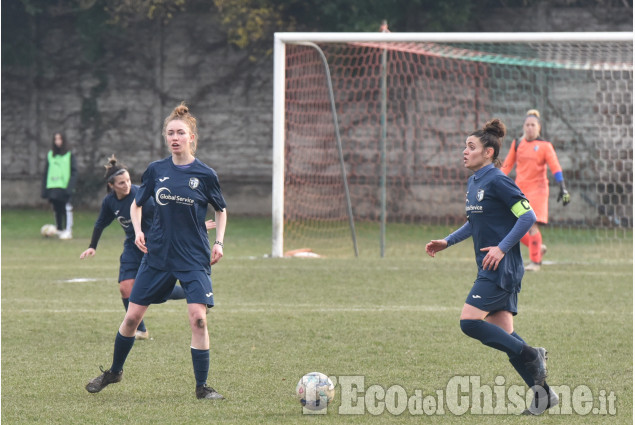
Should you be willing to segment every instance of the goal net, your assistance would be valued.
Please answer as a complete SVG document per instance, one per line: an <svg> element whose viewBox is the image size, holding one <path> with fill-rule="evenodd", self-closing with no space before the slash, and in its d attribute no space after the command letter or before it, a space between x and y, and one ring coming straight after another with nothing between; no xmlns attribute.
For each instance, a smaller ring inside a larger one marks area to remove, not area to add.
<svg viewBox="0 0 635 425"><path fill-rule="evenodd" d="M501 118L509 129L500 156L503 161L513 140L521 135L526 110L539 109L542 123L541 137L551 142L556 149L572 201L566 208L555 201L559 190L550 171L549 229L542 233L587 240L624 242L633 236L633 149L632 34L615 33L469 34L378 34L277 33L274 52L274 105L273 256L280 256L286 251L308 249L324 255L354 255L353 244L358 244L361 252L383 252L384 237L389 250L403 238L415 237L421 226L442 226L439 232L452 230L465 222L465 184L471 172L462 166L462 152L467 135L493 117Z"/></svg>

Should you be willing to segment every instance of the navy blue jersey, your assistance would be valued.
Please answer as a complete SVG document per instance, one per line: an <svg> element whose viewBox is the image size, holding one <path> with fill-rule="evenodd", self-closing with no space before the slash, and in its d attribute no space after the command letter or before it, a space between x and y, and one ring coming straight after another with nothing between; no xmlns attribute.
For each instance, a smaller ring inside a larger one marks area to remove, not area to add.
<svg viewBox="0 0 635 425"><path fill-rule="evenodd" d="M134 242L135 238L135 233L131 222L130 213L130 208L140 186L132 185L130 192L127 196L122 199L118 199L114 191L111 192L103 199L99 215L95 223L95 227L102 230L109 226L116 219L123 229L126 235L124 242L124 250L120 259L121 262L140 262L143 254L136 246ZM154 203L152 199L142 208L142 229L144 233L150 229L154 213Z"/></svg>
<svg viewBox="0 0 635 425"><path fill-rule="evenodd" d="M208 203L217 211L223 211L226 206L220 187L217 175L214 170L197 159L186 168L180 168L173 164L172 157L150 163L142 178L142 184L136 196L137 204L143 206L154 196L156 207L153 223L149 233L146 237L146 246L148 250L146 260L151 267L166 271L181 271L204 270L210 272L210 262L211 250L205 223Z"/></svg>
<svg viewBox="0 0 635 425"><path fill-rule="evenodd" d="M510 209L517 203L526 198L514 182L498 169L491 165L482 168L469 178L466 196L466 215L471 225L474 248L479 278L484 278L510 292L519 292L524 269L519 244L515 244L506 254L499 264L497 270L483 270L482 262L487 252L480 249L486 247L497 246L515 225L517 218Z"/></svg>

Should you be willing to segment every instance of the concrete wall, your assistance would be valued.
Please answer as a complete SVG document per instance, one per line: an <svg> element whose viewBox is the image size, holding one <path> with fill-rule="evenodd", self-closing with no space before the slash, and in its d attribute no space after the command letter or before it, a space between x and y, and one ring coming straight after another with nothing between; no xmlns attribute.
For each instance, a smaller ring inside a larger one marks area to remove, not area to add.
<svg viewBox="0 0 635 425"><path fill-rule="evenodd" d="M111 35L105 42L103 55L94 61L82 55L82 42L77 35L66 30L73 26L64 15L48 22L40 22L31 29L48 61L25 68L2 66L2 207L45 206L39 196L42 169L54 132L64 131L78 162L80 177L75 203L78 207L97 208L104 193L103 166L113 152L130 167L134 181L139 183L141 174L149 162L168 155L161 136L162 121L180 101L186 100L199 121L199 147L197 157L217 170L232 214L269 215L271 207L272 59L252 63L245 53L229 47L213 14L179 15L165 27L152 23L145 23ZM495 11L485 27L480 21L465 31L567 31L632 30L632 19L623 19L623 14L598 9L580 10L550 8L546 2L528 19L527 12L509 9Z"/></svg>

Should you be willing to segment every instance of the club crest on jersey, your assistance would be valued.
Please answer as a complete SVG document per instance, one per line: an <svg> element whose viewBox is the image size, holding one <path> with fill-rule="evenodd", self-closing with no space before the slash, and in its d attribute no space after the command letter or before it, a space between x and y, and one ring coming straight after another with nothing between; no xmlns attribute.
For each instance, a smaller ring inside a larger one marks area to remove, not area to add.
<svg viewBox="0 0 635 425"><path fill-rule="evenodd" d="M477 192L476 197L477 201L479 202L483 200L484 196L484 191L483 189L479 189Z"/></svg>
<svg viewBox="0 0 635 425"><path fill-rule="evenodd" d="M198 187L199 183L199 179L195 177L191 177L189 181L189 186L191 189L195 189Z"/></svg>

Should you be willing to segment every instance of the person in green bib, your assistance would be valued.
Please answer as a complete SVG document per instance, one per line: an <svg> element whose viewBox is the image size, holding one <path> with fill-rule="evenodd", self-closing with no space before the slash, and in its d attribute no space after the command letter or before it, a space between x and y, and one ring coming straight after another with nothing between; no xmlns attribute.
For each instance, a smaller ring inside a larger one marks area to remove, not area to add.
<svg viewBox="0 0 635 425"><path fill-rule="evenodd" d="M60 239L72 239L73 209L70 200L75 188L77 177L77 168L75 159L68 147L64 136L60 133L55 133L53 139L52 148L48 153L43 176L42 187L42 198L47 199L52 205L54 210L57 230L58 235Z"/></svg>

